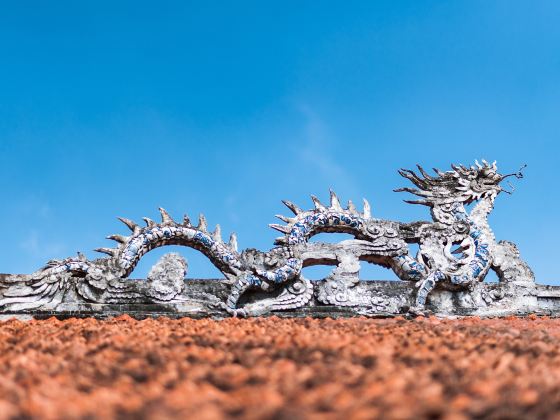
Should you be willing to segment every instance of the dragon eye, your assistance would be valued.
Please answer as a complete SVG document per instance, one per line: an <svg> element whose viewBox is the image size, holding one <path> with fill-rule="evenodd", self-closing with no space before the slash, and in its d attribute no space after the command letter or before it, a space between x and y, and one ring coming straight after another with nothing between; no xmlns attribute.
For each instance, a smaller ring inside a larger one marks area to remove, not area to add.
<svg viewBox="0 0 560 420"><path fill-rule="evenodd" d="M379 226L370 226L372 227L368 227L367 229L369 233L375 236L377 236L381 235L383 231L382 230Z"/></svg>
<svg viewBox="0 0 560 420"><path fill-rule="evenodd" d="M453 225L453 227L456 232L461 234L462 233L468 232L470 229L469 225L467 223L463 222L458 222Z"/></svg>
<svg viewBox="0 0 560 420"><path fill-rule="evenodd" d="M385 234L388 237L396 237L398 233L397 232L395 229L391 228L387 228Z"/></svg>

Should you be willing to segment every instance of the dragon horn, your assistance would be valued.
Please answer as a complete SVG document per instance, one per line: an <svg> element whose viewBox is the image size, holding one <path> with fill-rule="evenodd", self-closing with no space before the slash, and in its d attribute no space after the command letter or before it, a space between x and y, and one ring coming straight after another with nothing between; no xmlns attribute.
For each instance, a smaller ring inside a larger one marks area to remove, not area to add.
<svg viewBox="0 0 560 420"><path fill-rule="evenodd" d="M104 253L111 256L115 256L118 251L114 249L106 248L98 248L93 251Z"/></svg>
<svg viewBox="0 0 560 420"><path fill-rule="evenodd" d="M369 203L364 197L363 202L363 215L365 219L370 219L371 217L371 208Z"/></svg>
<svg viewBox="0 0 560 420"><path fill-rule="evenodd" d="M269 224L269 227L286 234L289 233L291 229L288 227L283 225L275 224Z"/></svg>
<svg viewBox="0 0 560 420"><path fill-rule="evenodd" d="M325 210L326 208L319 200L315 195L311 195L311 198L314 204L316 209L319 210Z"/></svg>
<svg viewBox="0 0 560 420"><path fill-rule="evenodd" d="M218 242L222 242L221 233L221 226L218 224L217 224L214 231L212 235L214 239Z"/></svg>
<svg viewBox="0 0 560 420"><path fill-rule="evenodd" d="M238 249L237 236L233 231L230 236L229 243L230 248L237 252Z"/></svg>
<svg viewBox="0 0 560 420"><path fill-rule="evenodd" d="M149 226L150 228L155 226L157 224L154 221L147 217L144 217L143 219L145 222L148 228Z"/></svg>
<svg viewBox="0 0 560 420"><path fill-rule="evenodd" d="M292 219L288 217L278 214L279 215L275 215L275 217L281 220L286 223L290 223L295 219Z"/></svg>
<svg viewBox="0 0 560 420"><path fill-rule="evenodd" d="M159 210L160 214L161 212L162 223L165 224L173 223L174 222L172 218L171 218L169 214L164 208L160 207Z"/></svg>
<svg viewBox="0 0 560 420"><path fill-rule="evenodd" d="M201 213L199 217L199 223L197 227L197 229L205 232L207 231L207 222L205 216Z"/></svg>
<svg viewBox="0 0 560 420"><path fill-rule="evenodd" d="M137 224L131 220L129 219L118 217L118 221L119 220L127 226L132 232L137 233L139 230L139 228Z"/></svg>
<svg viewBox="0 0 560 420"><path fill-rule="evenodd" d="M336 194L333 190L330 190L330 194L331 208L337 211L341 211L342 209L340 202Z"/></svg>
<svg viewBox="0 0 560 420"><path fill-rule="evenodd" d="M124 236L116 234L112 235L107 236L107 239L113 240L118 242L121 243L126 243L126 242L128 238Z"/></svg>
<svg viewBox="0 0 560 420"><path fill-rule="evenodd" d="M287 200L282 200L283 203L296 215L297 215L303 212L302 211L298 206L291 202Z"/></svg>

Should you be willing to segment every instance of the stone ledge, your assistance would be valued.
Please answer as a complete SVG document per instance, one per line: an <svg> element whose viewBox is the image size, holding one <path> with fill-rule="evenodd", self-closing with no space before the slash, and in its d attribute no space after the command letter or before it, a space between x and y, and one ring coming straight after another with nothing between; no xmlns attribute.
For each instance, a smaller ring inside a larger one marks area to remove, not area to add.
<svg viewBox="0 0 560 420"><path fill-rule="evenodd" d="M13 311L0 314L1 319L16 317L22 319L32 318L41 319L55 317L62 319L71 318L95 317L101 319L126 314L138 319L163 316L171 318L189 317L194 318L224 318L230 316L224 310L209 303L209 296L217 301L225 301L230 291L231 283L224 279L187 279L181 301L163 302L138 302L86 303L82 301L73 301L71 296L63 302L50 309ZM522 316L534 313L552 316L560 316L560 287L534 284L515 285L504 283L481 283L475 292L455 290L436 289L428 301L428 308L430 312L444 317L469 316L494 317L515 315ZM327 305L318 301L316 292L322 281L312 281L315 292L314 298L308 305L302 308L281 311L275 310L264 312L261 316L332 318L342 318L362 315L377 318L392 317L405 314L414 300L415 290L413 283L398 281L360 281L359 287L369 294L382 296L382 300L397 302L392 306L363 305L359 306ZM269 296L261 291L250 294L239 303L243 305L251 305ZM484 302L482 308L479 302L469 304L473 296L487 296L492 292L501 298ZM126 280L140 285L146 280L138 279ZM5 282L9 275L0 273L0 282Z"/></svg>

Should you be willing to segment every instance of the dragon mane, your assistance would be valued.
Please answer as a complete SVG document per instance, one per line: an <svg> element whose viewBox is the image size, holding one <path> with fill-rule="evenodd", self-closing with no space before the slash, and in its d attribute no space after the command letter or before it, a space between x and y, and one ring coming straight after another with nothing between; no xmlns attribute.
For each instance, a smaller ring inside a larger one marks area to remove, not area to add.
<svg viewBox="0 0 560 420"><path fill-rule="evenodd" d="M413 183L417 188L404 187L393 191L398 192L408 192L420 197L420 200L404 200L408 203L425 205L432 207L436 205L448 204L454 202L468 204L486 197L495 197L501 192L511 192L502 188L500 184L505 178L512 176L523 178L522 170L524 166L516 173L504 175L499 174L495 160L491 165L483 159L481 164L476 160L474 166L467 167L463 165L451 165L452 170L443 172L436 168L433 169L436 176L429 175L421 166L417 165L420 174L408 169L399 169L399 174Z"/></svg>

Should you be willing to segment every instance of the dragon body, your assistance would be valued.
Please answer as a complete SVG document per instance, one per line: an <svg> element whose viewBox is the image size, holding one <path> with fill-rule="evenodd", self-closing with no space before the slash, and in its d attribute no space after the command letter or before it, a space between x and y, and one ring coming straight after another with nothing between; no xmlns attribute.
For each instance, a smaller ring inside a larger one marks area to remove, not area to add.
<svg viewBox="0 0 560 420"><path fill-rule="evenodd" d="M220 225L209 233L203 214L195 227L186 216L181 223L175 222L164 209L160 209L161 222L157 223L147 218L143 227L128 219L120 219L130 230L130 236L114 235L107 237L118 244L115 248L96 249L109 257L89 260L83 256L51 261L43 268L4 292L0 302L1 308L22 309L56 306L65 294L71 289L88 302L118 302L143 299L135 283L127 279L143 256L153 249L168 245L186 246L202 252L232 283L229 297L218 306L234 315L251 315L263 310L289 309L307 304L313 297L313 285L302 276L302 268L313 265L326 264L337 266L323 287L322 302L349 305L363 304L364 298L357 288L359 260L391 268L401 280L416 282L418 288L413 311L423 311L429 295L439 282L467 288L483 280L491 268L502 278L514 275L515 267L503 255L511 255L509 243L497 243L487 221L497 195L504 190L499 184L509 176L523 177L521 173L498 175L496 164L484 162L471 167L453 166L451 171L443 172L436 169L432 177L419 166L419 174L403 169L399 173L417 187L395 190L414 194L421 199L406 202L428 206L432 216L432 222L404 223L373 218L369 203L364 199L363 211L358 211L350 200L344 208L335 193L331 191L329 205L325 205L312 195L314 209L304 211L290 201L283 201L293 216L276 216L285 223L269 225L284 234L275 240L275 246L267 252L250 249L238 252L236 235L232 234L228 243L222 241ZM267 292L280 289L265 305L258 302L240 307L241 299L250 288ZM319 233L344 233L352 235L354 239L335 244L312 243L311 238ZM410 254L408 244L419 244L419 252L415 257ZM470 214L465 206L476 202Z"/></svg>
<svg viewBox="0 0 560 420"><path fill-rule="evenodd" d="M330 192L330 205L326 206L313 195L314 209L305 211L288 200L283 203L292 211L293 217L277 215L286 225L272 224L270 226L284 235L275 240L276 247L266 253L254 252L262 258L253 258L253 262L247 264L253 274L242 276L235 285L225 308L233 314L246 314L246 311L236 309L240 297L251 287L257 287L267 289L272 285L284 284L300 277L306 289L310 288L309 282L301 277L301 268L326 262L336 264L340 256L330 256L321 251L313 252L314 247L309 242L312 237L321 233L345 233L355 236L354 246L358 245L358 258L365 260L375 258L377 262L388 266L391 258L408 252L406 242L399 237L399 224L395 222L372 218L369 203L364 199L364 212L359 212L350 200L346 209L342 207L336 193ZM297 305L302 305L311 299L311 295L306 294L304 303L301 299L297 299ZM278 300L271 305L275 308L278 304ZM280 299L280 306L284 306L284 300ZM289 300L294 300L290 295Z"/></svg>

